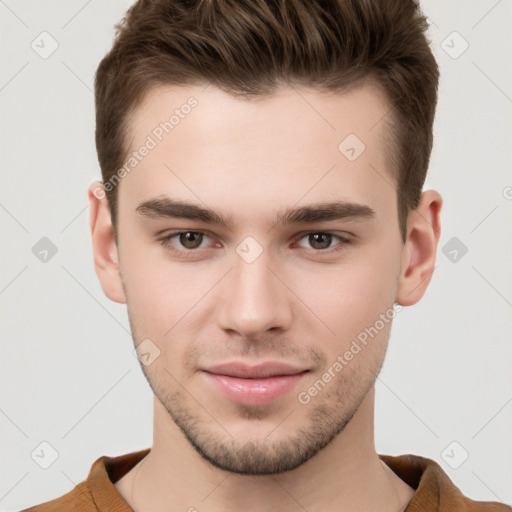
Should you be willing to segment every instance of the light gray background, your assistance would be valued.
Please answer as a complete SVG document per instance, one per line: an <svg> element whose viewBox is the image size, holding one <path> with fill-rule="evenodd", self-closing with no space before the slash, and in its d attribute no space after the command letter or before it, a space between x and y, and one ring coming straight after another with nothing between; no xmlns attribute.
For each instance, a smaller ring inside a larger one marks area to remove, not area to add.
<svg viewBox="0 0 512 512"><path fill-rule="evenodd" d="M100 176L94 145L93 73L111 44L114 26L131 2L90 0L30 1L0 0L2 50L1 86L1 168L0 215L2 238L0 287L2 344L1 363L2 399L0 413L2 474L0 492L0 508L9 512L60 496L86 478L92 462L102 455L118 455L152 446L152 393L132 352L133 348L125 306L110 302L103 294L94 271L88 224L87 185ZM512 263L511 84L511 0L429 0L421 3L432 22L429 35L441 69L440 97L435 127L435 144L427 185L443 194L442 231L436 270L425 297L416 305L405 309L395 319L386 363L377 384L376 441L378 453L422 455L437 460L463 492L474 499L512 502ZM47 60L40 57L30 46L43 30L49 32L60 46ZM42 469L30 455L45 440L60 454L48 469ZM56 255L43 264L31 250L42 237L48 237L58 248ZM455 236L469 249L454 263L441 250ZM456 470L441 455L454 440L459 444L447 450L452 465L467 451L470 457ZM456 58L464 43L453 31L457 31L470 47Z"/></svg>

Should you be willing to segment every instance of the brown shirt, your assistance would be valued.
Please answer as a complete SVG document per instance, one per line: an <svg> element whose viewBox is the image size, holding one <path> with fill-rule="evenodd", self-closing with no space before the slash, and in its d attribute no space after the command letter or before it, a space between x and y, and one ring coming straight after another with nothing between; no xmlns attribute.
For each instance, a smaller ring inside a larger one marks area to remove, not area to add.
<svg viewBox="0 0 512 512"><path fill-rule="evenodd" d="M495 502L478 502L465 497L449 478L440 466L433 460L413 455L392 456L379 454L380 459L387 465L403 480L416 491L404 512L424 512L439 511L474 512L478 511L493 512L512 512L512 507ZM130 507L117 491L114 484L150 452L150 448L116 457L102 456L94 462L87 478L66 494L54 500L27 509L23 512L53 512L62 511L85 512L133 512Z"/></svg>

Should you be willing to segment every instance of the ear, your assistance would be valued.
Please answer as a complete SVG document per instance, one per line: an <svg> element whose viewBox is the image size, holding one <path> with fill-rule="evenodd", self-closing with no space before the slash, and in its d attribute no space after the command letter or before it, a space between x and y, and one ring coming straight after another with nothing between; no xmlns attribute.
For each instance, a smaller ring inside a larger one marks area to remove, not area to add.
<svg viewBox="0 0 512 512"><path fill-rule="evenodd" d="M108 298L115 302L122 303L126 303L126 299L122 283L119 267L119 263L118 250L115 241L113 228L105 190L101 182L96 181L90 184L88 189L89 211L89 220L92 242L95 270L101 284L103 291Z"/></svg>
<svg viewBox="0 0 512 512"><path fill-rule="evenodd" d="M429 190L422 193L418 207L410 212L407 227L407 237L403 248L400 273L397 291L396 302L404 306L412 305L418 302L424 294L430 282L435 265L437 247L440 236L440 213L442 206L442 198L439 193L433 190Z"/></svg>

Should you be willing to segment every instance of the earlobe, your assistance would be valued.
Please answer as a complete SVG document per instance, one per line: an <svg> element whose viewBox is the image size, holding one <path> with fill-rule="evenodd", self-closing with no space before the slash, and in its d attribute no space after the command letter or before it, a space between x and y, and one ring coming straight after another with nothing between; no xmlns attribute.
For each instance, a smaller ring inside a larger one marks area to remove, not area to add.
<svg viewBox="0 0 512 512"><path fill-rule="evenodd" d="M433 190L429 190L422 193L418 207L410 213L407 231L407 238L403 249L401 266L396 299L396 302L403 306L408 306L417 303L423 296L431 279L435 266L436 254L440 233L440 213L442 205L442 198L439 193Z"/></svg>
<svg viewBox="0 0 512 512"><path fill-rule="evenodd" d="M100 182L92 182L88 189L89 211L89 218L95 270L105 295L113 301L120 303L126 303L126 299L122 283L119 266L118 249L115 242L114 233L108 203L103 186Z"/></svg>

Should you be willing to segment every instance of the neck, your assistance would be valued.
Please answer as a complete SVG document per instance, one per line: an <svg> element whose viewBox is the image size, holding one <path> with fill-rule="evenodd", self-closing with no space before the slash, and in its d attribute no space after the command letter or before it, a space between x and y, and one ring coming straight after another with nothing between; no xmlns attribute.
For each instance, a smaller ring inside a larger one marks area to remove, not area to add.
<svg viewBox="0 0 512 512"><path fill-rule="evenodd" d="M335 512L377 510L384 512L398 512L404 509L415 492L395 475L379 458L374 446L373 412L374 408L374 388L372 388L351 420L340 434L328 445L305 463L294 470L274 475L238 475L215 467L201 457L182 434L159 401L155 397L154 442L149 454L115 485L135 512L145 510L173 512L178 511L207 509L211 512L257 511L261 510L287 512L296 511L298 506L310 512Z"/></svg>

